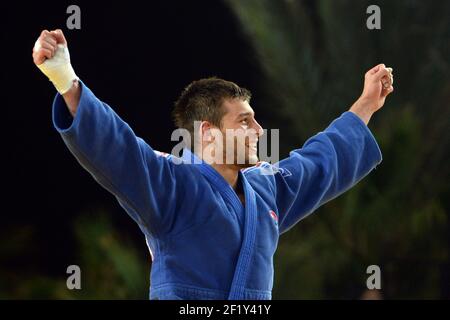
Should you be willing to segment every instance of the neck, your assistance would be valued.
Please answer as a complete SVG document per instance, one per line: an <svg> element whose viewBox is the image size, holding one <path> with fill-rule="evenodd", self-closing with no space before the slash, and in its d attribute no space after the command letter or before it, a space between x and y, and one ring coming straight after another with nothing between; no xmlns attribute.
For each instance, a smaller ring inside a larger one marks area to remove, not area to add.
<svg viewBox="0 0 450 320"><path fill-rule="evenodd" d="M240 168L236 166L221 164L212 164L211 166L229 183L231 187L235 190L237 189L238 176Z"/></svg>
<svg viewBox="0 0 450 320"><path fill-rule="evenodd" d="M204 159L202 160L210 164L228 183L236 192L238 181L238 176L239 172L241 169L241 167L235 165L225 164L217 164L211 161L211 162L208 161ZM201 152L196 151L195 153L197 157L201 159L203 158L201 154ZM203 150L202 146L199 150Z"/></svg>

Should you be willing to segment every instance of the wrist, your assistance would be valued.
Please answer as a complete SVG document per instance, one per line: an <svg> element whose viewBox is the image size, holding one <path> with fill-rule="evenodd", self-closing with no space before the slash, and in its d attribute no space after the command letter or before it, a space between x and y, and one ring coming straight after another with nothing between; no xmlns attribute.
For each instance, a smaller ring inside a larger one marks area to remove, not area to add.
<svg viewBox="0 0 450 320"><path fill-rule="evenodd" d="M49 79L54 85L59 93L62 94L66 93L72 86L74 80L78 78L73 69L70 62L70 55L68 49L65 45L59 44L55 54L51 59L47 59L41 64L37 66Z"/></svg>
<svg viewBox="0 0 450 320"><path fill-rule="evenodd" d="M80 85L78 79L74 79L72 83L71 87L62 95L69 111L73 117L75 117L81 94L81 90Z"/></svg>
<svg viewBox="0 0 450 320"><path fill-rule="evenodd" d="M375 111L373 109L370 105L370 104L366 102L362 99L360 98L355 102L349 110L349 111L354 113L355 114L367 125Z"/></svg>

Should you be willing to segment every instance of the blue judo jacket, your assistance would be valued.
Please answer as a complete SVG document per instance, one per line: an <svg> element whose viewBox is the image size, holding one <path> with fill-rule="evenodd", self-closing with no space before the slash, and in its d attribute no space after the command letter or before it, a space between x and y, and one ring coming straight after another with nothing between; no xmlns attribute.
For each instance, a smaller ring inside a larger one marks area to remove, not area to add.
<svg viewBox="0 0 450 320"><path fill-rule="evenodd" d="M75 118L71 116L62 97L58 93L53 104L53 123L66 145L78 161L93 177L101 185L114 195L120 204L138 225L144 234L152 257L150 299L271 299L274 272L273 259L279 236L323 204L343 193L365 176L381 162L382 156L375 139L363 121L352 112L345 112L324 130L307 140L303 147L292 151L287 158L274 165L266 163L239 171L239 176L245 195L245 207L233 189L217 171L186 149L181 159L157 152L142 139L136 136L131 128L106 104L98 99L85 84L81 83L81 97Z"/></svg>

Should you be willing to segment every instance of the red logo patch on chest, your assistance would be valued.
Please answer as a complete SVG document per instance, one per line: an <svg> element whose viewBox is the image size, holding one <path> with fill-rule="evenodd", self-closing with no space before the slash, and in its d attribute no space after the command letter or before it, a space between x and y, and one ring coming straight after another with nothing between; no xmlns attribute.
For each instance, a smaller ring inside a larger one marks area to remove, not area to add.
<svg viewBox="0 0 450 320"><path fill-rule="evenodd" d="M272 210L270 210L269 213L274 221L277 222L278 222L278 215Z"/></svg>

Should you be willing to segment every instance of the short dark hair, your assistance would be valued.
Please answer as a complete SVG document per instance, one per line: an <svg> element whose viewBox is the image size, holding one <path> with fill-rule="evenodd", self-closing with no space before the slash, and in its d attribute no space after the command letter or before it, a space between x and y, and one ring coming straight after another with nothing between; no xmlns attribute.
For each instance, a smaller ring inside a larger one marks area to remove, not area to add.
<svg viewBox="0 0 450 320"><path fill-rule="evenodd" d="M182 92L180 96L175 103L172 114L176 127L187 129L193 138L194 130L194 121L208 121L220 128L222 127L222 118L226 112L222 106L225 99L229 99L238 98L242 100L250 102L251 96L251 92L247 89L240 87L234 82L228 81L215 77L210 77L191 82Z"/></svg>

